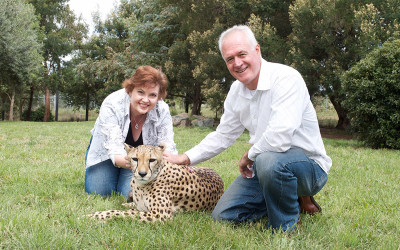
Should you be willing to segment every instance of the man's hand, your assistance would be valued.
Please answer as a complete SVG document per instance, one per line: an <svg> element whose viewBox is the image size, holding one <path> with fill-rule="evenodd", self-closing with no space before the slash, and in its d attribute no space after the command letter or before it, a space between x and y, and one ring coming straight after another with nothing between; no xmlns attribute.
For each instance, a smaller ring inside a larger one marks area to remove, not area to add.
<svg viewBox="0 0 400 250"><path fill-rule="evenodd" d="M239 162L239 170L243 178L252 178L253 174L253 173L250 169L252 168L253 162L248 157L248 150L247 150L242 157Z"/></svg>
<svg viewBox="0 0 400 250"><path fill-rule="evenodd" d="M176 155L169 152L164 151L163 156L166 161L176 164L183 165L190 165L190 160L186 154L184 154Z"/></svg>

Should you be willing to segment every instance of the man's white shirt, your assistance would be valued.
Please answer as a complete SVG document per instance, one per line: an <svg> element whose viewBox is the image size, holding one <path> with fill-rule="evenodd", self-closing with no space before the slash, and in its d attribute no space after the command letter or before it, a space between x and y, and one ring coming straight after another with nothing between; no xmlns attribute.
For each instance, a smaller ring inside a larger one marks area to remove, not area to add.
<svg viewBox="0 0 400 250"><path fill-rule="evenodd" d="M249 90L240 81L235 81L231 87L224 104L224 113L216 130L208 135L196 146L185 153L189 158L193 166L218 154L233 144L246 128L249 132L251 146L248 156L253 162L259 154L267 151L278 152L284 152L292 148L300 148L327 173L332 165L331 158L327 156L320 132L316 113L311 101L305 82L299 73L294 69L285 65L268 62L262 59L261 70L256 91Z"/></svg>

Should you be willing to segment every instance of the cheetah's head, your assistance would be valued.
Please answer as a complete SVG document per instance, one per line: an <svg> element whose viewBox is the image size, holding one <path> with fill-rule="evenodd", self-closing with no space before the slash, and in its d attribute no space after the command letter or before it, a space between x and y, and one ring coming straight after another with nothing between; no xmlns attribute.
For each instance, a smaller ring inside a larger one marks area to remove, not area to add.
<svg viewBox="0 0 400 250"><path fill-rule="evenodd" d="M137 147L133 147L125 143L125 150L127 151L128 159L130 163L133 174L133 178L140 184L146 184L154 180L157 176L162 168L163 164L163 152L165 149L165 145L163 144L159 146L141 145Z"/></svg>

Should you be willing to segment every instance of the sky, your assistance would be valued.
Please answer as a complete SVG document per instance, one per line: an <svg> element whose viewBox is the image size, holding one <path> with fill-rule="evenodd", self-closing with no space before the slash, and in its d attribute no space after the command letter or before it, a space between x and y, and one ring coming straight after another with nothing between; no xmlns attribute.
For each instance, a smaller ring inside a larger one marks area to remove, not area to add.
<svg viewBox="0 0 400 250"><path fill-rule="evenodd" d="M93 30L92 13L99 10L101 19L104 20L110 12L114 9L114 5L118 3L120 1L112 0L69 0L69 5L76 15L78 18L82 13L82 16L86 23L89 24L89 34L92 34Z"/></svg>

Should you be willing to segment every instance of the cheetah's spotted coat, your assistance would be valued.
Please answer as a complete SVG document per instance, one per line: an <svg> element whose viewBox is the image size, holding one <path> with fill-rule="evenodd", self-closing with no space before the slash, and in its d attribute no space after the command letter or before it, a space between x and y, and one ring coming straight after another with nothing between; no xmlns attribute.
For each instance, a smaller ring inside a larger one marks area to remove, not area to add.
<svg viewBox="0 0 400 250"><path fill-rule="evenodd" d="M176 212L184 210L201 210L212 211L223 192L223 182L219 175L213 170L208 168L193 168L194 172L189 172L186 166L174 164L164 161L163 156L164 146L158 146L142 145L135 148L125 144L126 149L133 173L133 177L131 181L133 203L124 203L123 205L133 207L126 211L112 210L100 212L96 212L87 216L103 220L107 220L116 217L130 217L134 218L139 217L141 221L161 221L172 218L172 215Z"/></svg>

